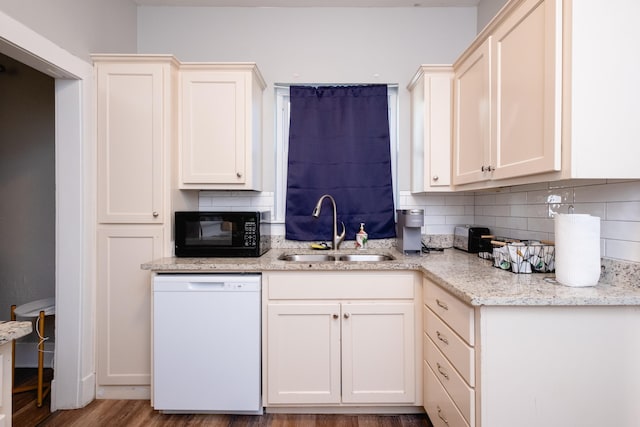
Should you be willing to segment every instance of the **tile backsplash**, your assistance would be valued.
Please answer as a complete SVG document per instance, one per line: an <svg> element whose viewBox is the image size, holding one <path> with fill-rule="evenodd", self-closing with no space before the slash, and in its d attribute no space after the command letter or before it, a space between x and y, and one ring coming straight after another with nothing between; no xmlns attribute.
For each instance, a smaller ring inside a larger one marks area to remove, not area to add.
<svg viewBox="0 0 640 427"><path fill-rule="evenodd" d="M571 180L509 187L473 192L413 194L406 191L400 192L398 205L400 209L419 208L425 210L424 234L442 241L443 237L452 235L455 225L472 224L488 227L494 235L523 239L554 240L554 222L551 215L556 212L567 213L570 206L574 206L574 213L587 213L601 218L601 255L606 258L640 262L640 181L600 180ZM199 200L200 210L250 210L273 209L275 197L273 193L209 191L202 191ZM284 223L271 223L269 232L272 236L284 236Z"/></svg>

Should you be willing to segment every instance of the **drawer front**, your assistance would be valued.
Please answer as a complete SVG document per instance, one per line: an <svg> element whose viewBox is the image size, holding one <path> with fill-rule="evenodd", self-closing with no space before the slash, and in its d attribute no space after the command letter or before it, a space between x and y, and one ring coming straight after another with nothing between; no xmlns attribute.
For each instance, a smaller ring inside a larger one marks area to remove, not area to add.
<svg viewBox="0 0 640 427"><path fill-rule="evenodd" d="M475 412L475 396L474 389L470 387L455 369L438 349L429 337L425 335L423 339L424 340L423 349L425 359L460 411L468 423L471 423L471 417Z"/></svg>
<svg viewBox="0 0 640 427"><path fill-rule="evenodd" d="M443 387L438 380L435 374L426 362L424 362L423 373L424 371L424 406L430 420L434 427L474 427L476 423L468 424Z"/></svg>
<svg viewBox="0 0 640 427"><path fill-rule="evenodd" d="M415 294L414 290L419 282L415 272L382 272L378 271L364 272L335 272L331 271L325 272L315 271L311 273L291 272L273 272L263 273L263 290L267 285L269 299L373 299L413 299Z"/></svg>
<svg viewBox="0 0 640 427"><path fill-rule="evenodd" d="M423 281L424 291L424 303L471 346L474 346L474 309L461 301L424 277Z"/></svg>
<svg viewBox="0 0 640 427"><path fill-rule="evenodd" d="M475 350L466 343L461 338L427 307L423 307L423 327L425 332L433 342L471 387L475 387Z"/></svg>

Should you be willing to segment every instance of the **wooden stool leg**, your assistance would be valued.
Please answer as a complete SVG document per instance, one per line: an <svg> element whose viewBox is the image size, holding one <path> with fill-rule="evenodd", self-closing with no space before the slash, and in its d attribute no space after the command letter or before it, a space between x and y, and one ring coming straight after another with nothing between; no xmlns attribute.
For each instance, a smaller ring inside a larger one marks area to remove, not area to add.
<svg viewBox="0 0 640 427"><path fill-rule="evenodd" d="M39 331L38 358L38 376L37 399L37 407L41 407L43 403L43 383L44 365L44 339L41 337L44 337L45 321L45 315L44 311L40 311L39 316L39 323L38 327Z"/></svg>
<svg viewBox="0 0 640 427"><path fill-rule="evenodd" d="M11 362L12 360L11 373L11 387L13 391L15 384L15 340L11 340L12 350L12 355ZM15 310L17 306L15 305L11 305L10 319L11 321L15 321L16 319Z"/></svg>

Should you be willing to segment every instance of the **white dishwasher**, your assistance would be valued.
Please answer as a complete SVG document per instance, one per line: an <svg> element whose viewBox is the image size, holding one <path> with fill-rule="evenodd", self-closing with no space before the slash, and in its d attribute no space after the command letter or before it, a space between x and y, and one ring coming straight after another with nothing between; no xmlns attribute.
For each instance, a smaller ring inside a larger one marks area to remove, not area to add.
<svg viewBox="0 0 640 427"><path fill-rule="evenodd" d="M153 279L153 407L164 412L198 412L252 414L262 414L261 388L261 274L158 274Z"/></svg>

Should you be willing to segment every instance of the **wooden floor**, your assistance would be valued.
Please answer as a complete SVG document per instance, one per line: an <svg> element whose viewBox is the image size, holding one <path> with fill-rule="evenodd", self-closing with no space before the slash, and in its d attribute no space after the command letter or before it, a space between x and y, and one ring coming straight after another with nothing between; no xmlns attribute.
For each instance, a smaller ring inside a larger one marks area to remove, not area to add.
<svg viewBox="0 0 640 427"><path fill-rule="evenodd" d="M215 427L357 427L433 427L426 415L311 415L265 414L261 416L219 415L190 415L162 414L151 407L148 400L95 400L84 408L73 410L60 410L50 414L50 397L46 398L42 408L36 408L35 392L25 392L13 396L13 427L34 427L38 426L59 427L100 427L104 426L125 427L196 427L200 426ZM35 381L35 370L16 369L16 385ZM50 376L52 372L46 372Z"/></svg>

